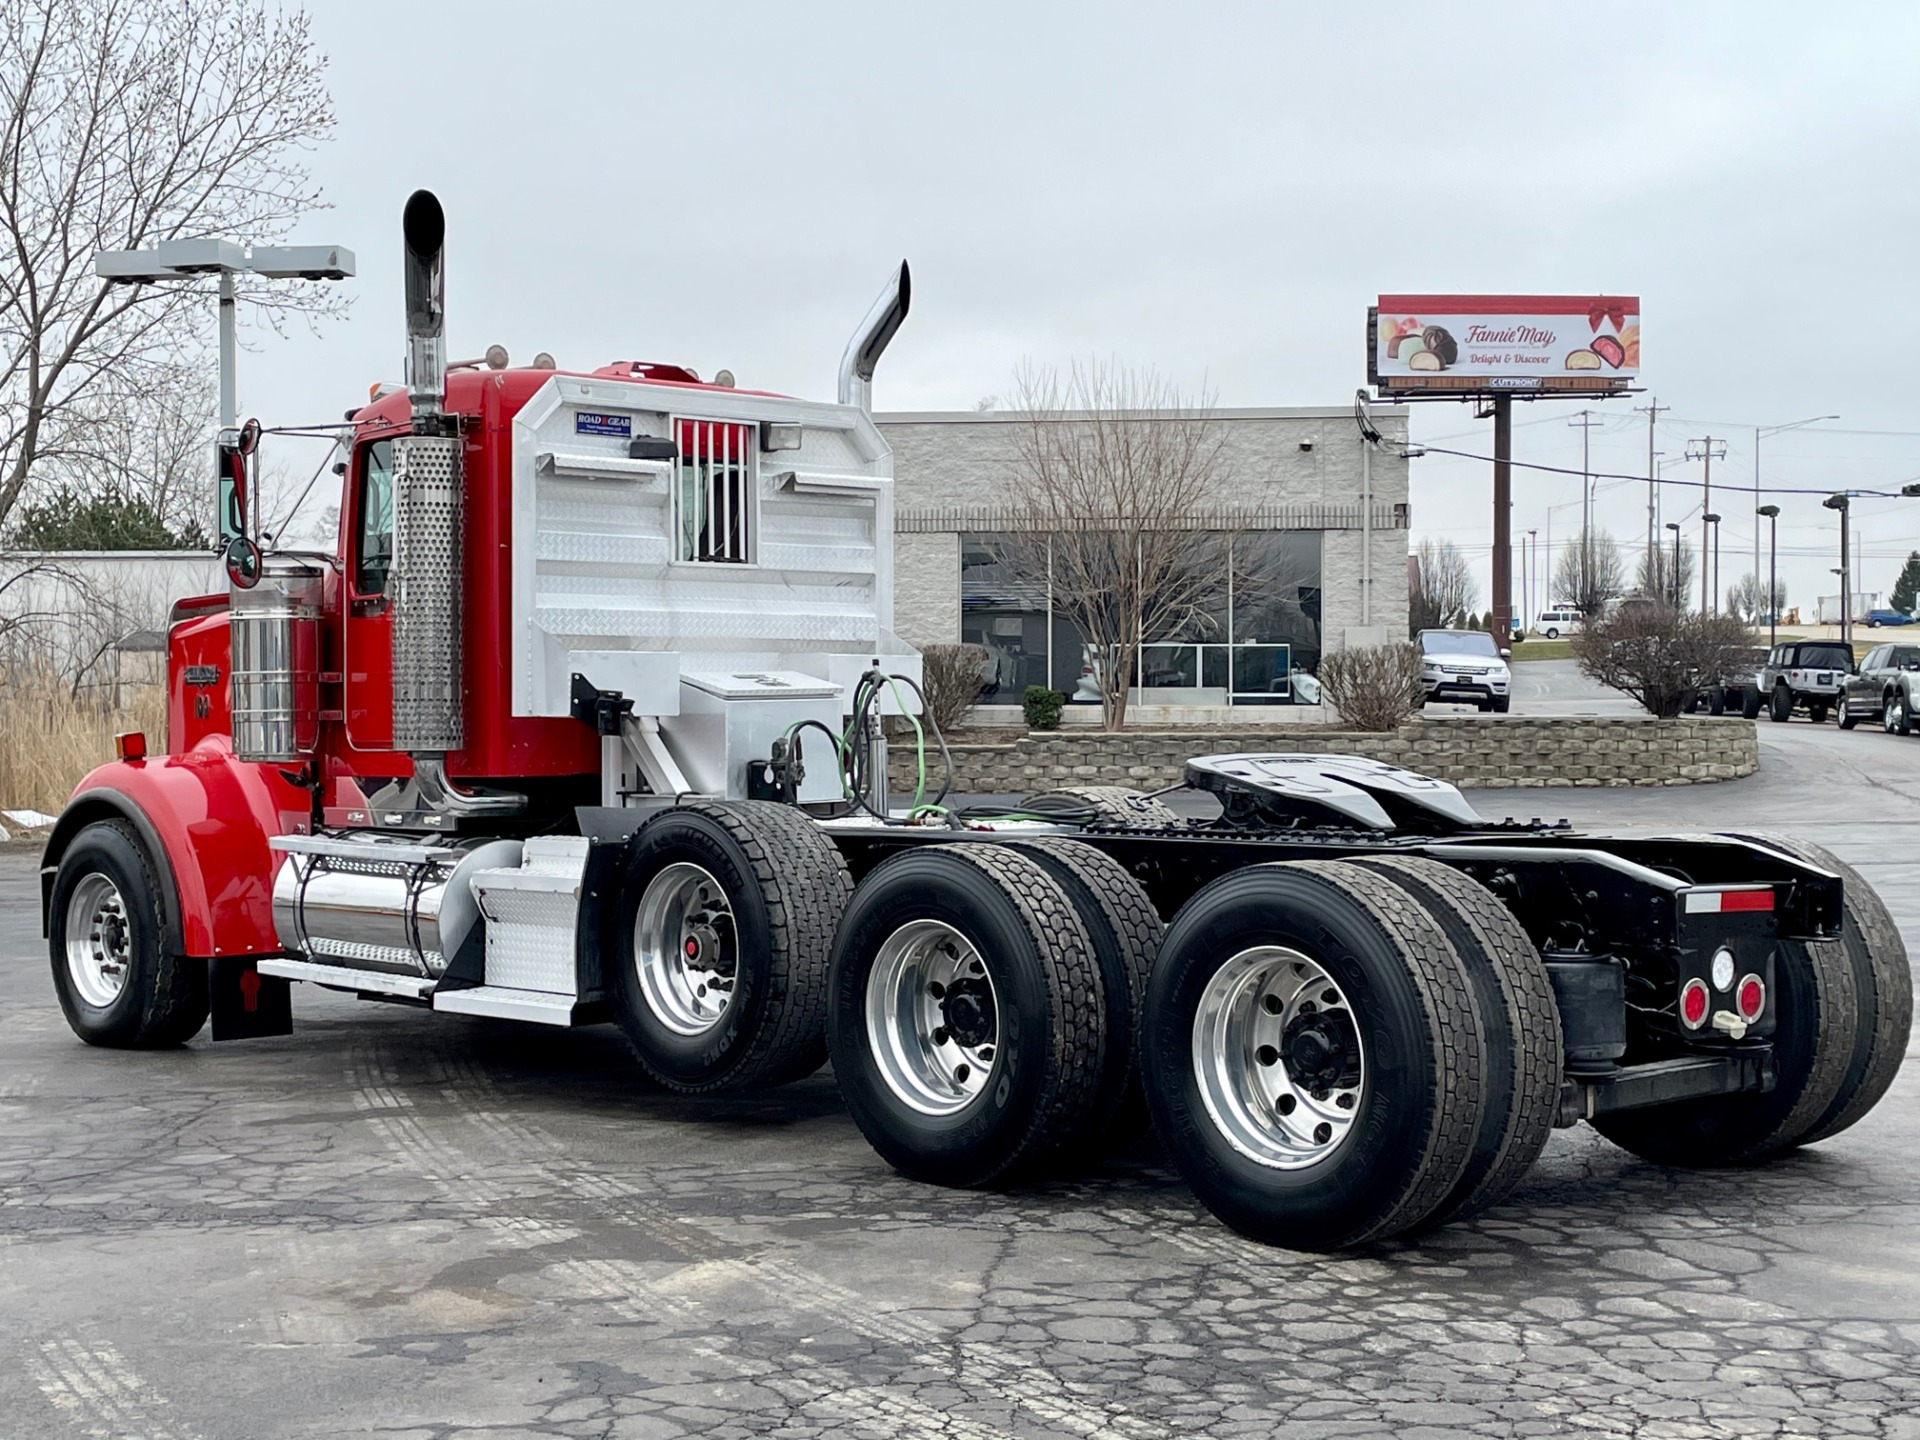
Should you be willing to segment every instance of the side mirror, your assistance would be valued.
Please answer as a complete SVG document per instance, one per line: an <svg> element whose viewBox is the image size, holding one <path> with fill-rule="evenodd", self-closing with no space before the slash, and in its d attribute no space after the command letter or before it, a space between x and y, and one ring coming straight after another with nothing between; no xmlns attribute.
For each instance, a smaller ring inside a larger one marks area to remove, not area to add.
<svg viewBox="0 0 1920 1440"><path fill-rule="evenodd" d="M249 590L257 584L262 575L262 556L258 544L244 536L235 536L225 551L225 569L232 585L243 590Z"/></svg>
<svg viewBox="0 0 1920 1440"><path fill-rule="evenodd" d="M1502 659L1510 659L1513 651L1509 648L1501 648L1499 652Z"/></svg>

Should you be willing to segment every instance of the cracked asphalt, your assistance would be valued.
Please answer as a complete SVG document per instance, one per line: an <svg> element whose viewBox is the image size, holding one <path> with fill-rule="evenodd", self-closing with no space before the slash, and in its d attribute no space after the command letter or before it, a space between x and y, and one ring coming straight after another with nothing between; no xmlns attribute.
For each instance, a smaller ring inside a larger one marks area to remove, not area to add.
<svg viewBox="0 0 1920 1440"><path fill-rule="evenodd" d="M1145 1143L1082 1181L1009 1194L941 1192L893 1176L861 1141L826 1075L753 1098L685 1100L646 1087L609 1029L557 1033L295 990L294 1037L145 1055L91 1051L70 1037L52 996L39 929L34 855L13 850L0 869L0 1436L318 1436L899 1437L1396 1436L1920 1436L1920 1066L1854 1131L1752 1172L1683 1172L1640 1163L1584 1128L1561 1132L1511 1202L1474 1224L1357 1256L1315 1257L1254 1246L1213 1223ZM1776 827L1829 845L1881 887L1912 948L1920 937L1920 890L1909 858L1920 835L1920 741L1795 723L1761 728L1763 773L1742 783L1657 791L1475 792L1487 813L1565 813L1595 826Z"/></svg>

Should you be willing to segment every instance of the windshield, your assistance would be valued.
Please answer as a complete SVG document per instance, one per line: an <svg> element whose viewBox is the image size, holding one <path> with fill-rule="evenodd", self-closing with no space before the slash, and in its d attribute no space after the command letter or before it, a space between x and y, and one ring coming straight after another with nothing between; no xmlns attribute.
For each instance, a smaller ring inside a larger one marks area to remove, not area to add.
<svg viewBox="0 0 1920 1440"><path fill-rule="evenodd" d="M1420 632L1420 645L1423 652L1429 654L1475 655L1498 658L1498 650L1491 635L1485 632L1458 632L1429 630Z"/></svg>

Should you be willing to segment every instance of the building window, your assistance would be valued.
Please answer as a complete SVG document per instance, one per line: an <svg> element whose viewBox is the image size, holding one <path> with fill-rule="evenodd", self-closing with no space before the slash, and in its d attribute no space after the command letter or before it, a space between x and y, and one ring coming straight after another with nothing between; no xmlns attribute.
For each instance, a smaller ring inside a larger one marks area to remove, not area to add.
<svg viewBox="0 0 1920 1440"><path fill-rule="evenodd" d="M1019 705L1029 685L1048 685L1049 624L1046 583L1034 581L1025 557L1027 547L1037 543L1042 548L1036 569L1045 574L1045 544L1008 535L961 535L961 642L982 647L988 654L983 666L981 703Z"/></svg>
<svg viewBox="0 0 1920 1440"><path fill-rule="evenodd" d="M676 423L679 469L675 495L677 558L684 562L749 563L756 525L755 504L753 425L680 418Z"/></svg>
<svg viewBox="0 0 1920 1440"><path fill-rule="evenodd" d="M1304 703L1295 677L1316 672L1321 653L1321 537L1318 532L1263 531L1239 535L1196 533L1191 551L1197 579L1178 615L1164 617L1156 632L1143 638L1133 682L1139 704L1263 705ZM1060 610L1056 571L1043 538L980 534L962 536L962 641L987 649L982 703L1018 704L1028 684L1045 684L1067 696L1070 704L1098 705L1097 658L1074 622Z"/></svg>

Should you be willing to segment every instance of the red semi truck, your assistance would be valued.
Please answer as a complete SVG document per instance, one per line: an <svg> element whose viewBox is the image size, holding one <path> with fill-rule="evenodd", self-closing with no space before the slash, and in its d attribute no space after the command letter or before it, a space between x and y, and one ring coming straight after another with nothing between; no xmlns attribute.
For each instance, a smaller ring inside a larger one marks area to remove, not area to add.
<svg viewBox="0 0 1920 1440"><path fill-rule="evenodd" d="M836 405L741 390L673 365L623 362L583 372L444 361L441 206L422 191L405 208L408 384L348 413L337 548L265 552L244 526L258 428L222 437L230 588L173 608L164 754L136 735L77 788L44 854L45 917L55 989L75 1033L103 1047L178 1046L211 1021L215 1041L288 1033L291 983L553 1026L617 1023L654 1079L685 1092L783 1083L828 1059L855 1121L889 1164L934 1184L997 1185L1083 1163L1152 1122L1179 1169L1220 1218L1261 1240L1320 1249L1420 1231L1498 1203L1559 1126L1586 1121L1637 1153L1676 1166L1751 1162L1844 1130L1882 1097L1903 1055L1912 1009L1906 955L1883 904L1853 872L1817 848L1779 837L1586 835L1563 824L1485 822L1450 785L1351 756L1196 756L1184 777L1219 813L1185 820L1157 798L1101 787L1045 793L1014 807L946 805L946 792L888 795L885 718L916 728L921 773L940 773L941 740L919 716L918 656L892 634L892 459L868 412L873 368L909 309L904 264L847 346Z"/></svg>

